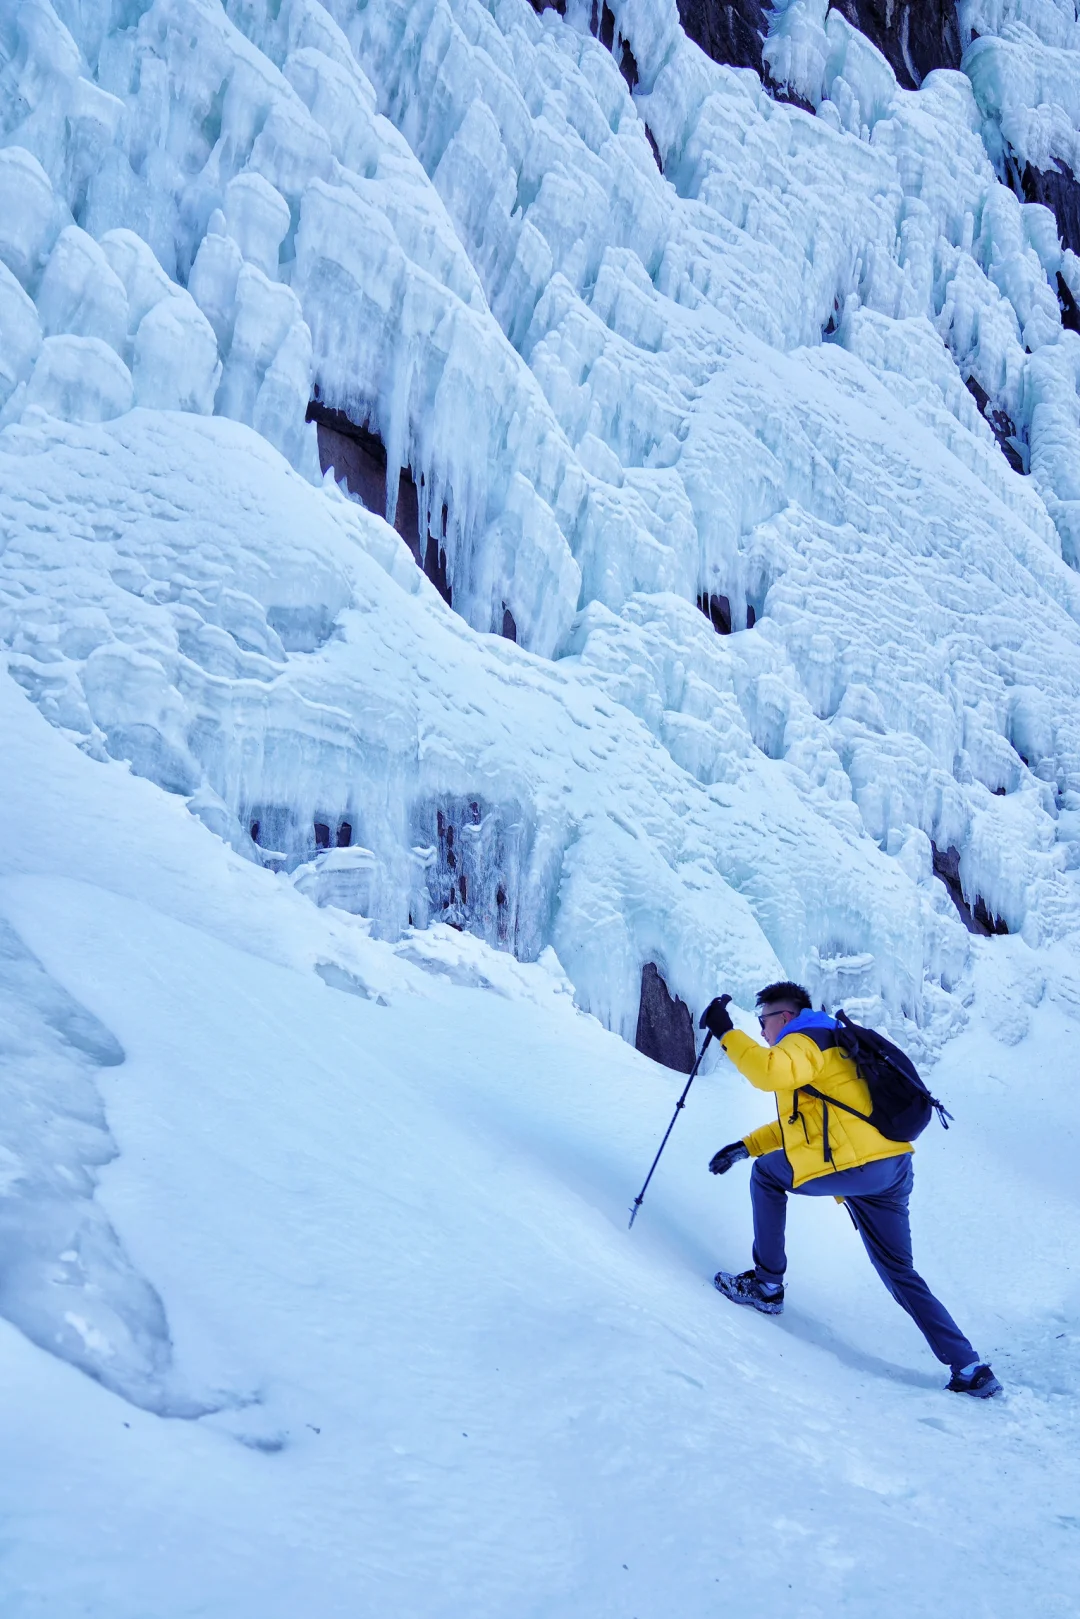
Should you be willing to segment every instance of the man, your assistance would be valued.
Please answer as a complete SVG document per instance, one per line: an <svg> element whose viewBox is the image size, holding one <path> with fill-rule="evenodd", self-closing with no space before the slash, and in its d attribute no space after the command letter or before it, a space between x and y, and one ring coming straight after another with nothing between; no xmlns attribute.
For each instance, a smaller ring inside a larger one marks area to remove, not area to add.
<svg viewBox="0 0 1080 1619"><path fill-rule="evenodd" d="M908 1207L913 1178L911 1144L891 1141L869 1124L870 1093L852 1061L837 1047L835 1019L814 1010L804 988L787 981L766 986L756 998L765 1047L735 1028L727 1011L730 995L714 999L701 1018L741 1074L757 1088L775 1093L778 1119L720 1150L709 1163L713 1174L723 1174L741 1159L752 1156L751 1193L754 1226L753 1269L737 1274L718 1272L714 1284L728 1299L770 1315L783 1309L787 1195L834 1196L845 1203L876 1271L898 1303L912 1316L937 1358L952 1369L948 1390L985 1398L1000 1392L1002 1386L913 1268ZM812 1087L837 1105L806 1095L803 1087Z"/></svg>

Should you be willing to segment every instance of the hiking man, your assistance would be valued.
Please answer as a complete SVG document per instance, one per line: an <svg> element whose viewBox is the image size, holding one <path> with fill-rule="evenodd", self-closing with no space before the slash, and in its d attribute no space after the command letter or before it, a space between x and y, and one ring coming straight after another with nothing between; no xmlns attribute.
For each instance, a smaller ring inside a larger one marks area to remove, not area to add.
<svg viewBox="0 0 1080 1619"><path fill-rule="evenodd" d="M715 1153L708 1168L721 1175L742 1159L752 1156L751 1191L754 1229L753 1268L737 1275L720 1270L714 1284L728 1299L770 1315L783 1310L786 1261L784 1241L788 1195L834 1196L845 1203L874 1267L896 1301L912 1316L937 1358L952 1369L948 1390L984 1398L1000 1392L1002 1386L913 1267L908 1205L913 1179L911 1143L890 1141L870 1124L871 1094L852 1061L836 1044L837 1020L813 1008L803 987L787 981L769 985L756 996L764 1047L734 1027L727 1010L728 994L713 1000L701 1018L741 1074L759 1089L776 1093L777 1119ZM822 1093L822 1099L805 1094L806 1086Z"/></svg>

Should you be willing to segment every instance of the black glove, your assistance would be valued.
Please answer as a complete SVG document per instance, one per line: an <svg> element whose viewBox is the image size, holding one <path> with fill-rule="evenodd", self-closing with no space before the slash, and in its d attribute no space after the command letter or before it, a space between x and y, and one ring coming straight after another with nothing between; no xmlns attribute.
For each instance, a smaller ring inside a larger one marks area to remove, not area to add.
<svg viewBox="0 0 1080 1619"><path fill-rule="evenodd" d="M736 1163L750 1156L747 1148L741 1140L724 1147L714 1155L709 1164L710 1171L714 1174L724 1174Z"/></svg>
<svg viewBox="0 0 1080 1619"><path fill-rule="evenodd" d="M726 994L713 1000L705 1010L699 1021L699 1027L708 1029L713 1036L719 1039L735 1027L727 1011L732 996Z"/></svg>

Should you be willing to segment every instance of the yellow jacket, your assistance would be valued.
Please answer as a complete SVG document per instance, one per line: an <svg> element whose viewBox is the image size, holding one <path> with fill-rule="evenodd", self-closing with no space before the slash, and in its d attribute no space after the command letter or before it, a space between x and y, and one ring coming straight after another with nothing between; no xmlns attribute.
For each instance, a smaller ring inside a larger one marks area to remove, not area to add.
<svg viewBox="0 0 1080 1619"><path fill-rule="evenodd" d="M775 1092L778 1118L742 1139L753 1157L783 1149L791 1166L795 1189L808 1180L915 1150L910 1143L890 1141L865 1120L803 1093L795 1100L795 1091L808 1085L865 1115L871 1112L869 1089L857 1074L854 1063L836 1047L822 1050L809 1033L793 1032L769 1049L737 1029L724 1035L720 1044L741 1074L760 1090Z"/></svg>

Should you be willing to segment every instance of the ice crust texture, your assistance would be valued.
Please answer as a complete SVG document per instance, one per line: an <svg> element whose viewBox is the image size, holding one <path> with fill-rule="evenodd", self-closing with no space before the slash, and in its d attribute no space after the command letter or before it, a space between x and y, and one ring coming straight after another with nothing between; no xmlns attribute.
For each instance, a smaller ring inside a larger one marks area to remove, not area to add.
<svg viewBox="0 0 1080 1619"><path fill-rule="evenodd" d="M1080 334L1062 327L1058 280L1080 300L1080 260L1060 246L1053 216L999 183L1002 141L1029 162L1072 158L1080 116L1073 7L1000 3L962 6L967 70L933 72L912 92L845 18L810 0L777 9L765 50L774 79L795 85L817 115L772 100L754 74L713 64L680 31L674 0L614 4L615 42L627 41L639 73L633 96L582 7L536 15L522 0L256 4L163 0L138 8L29 0L0 21L0 635L12 674L43 712L94 757L126 759L249 857L278 866L313 900L363 913L383 937L445 919L529 960L553 945L583 1007L632 1040L645 963L694 1011L723 983L742 999L781 971L933 1052L962 1019L971 943L932 861L954 850L966 898L1034 945L1063 936L1080 920L1080 579ZM390 465L412 469L425 529L442 523L453 612L439 600L392 529L322 477L308 403L313 396L381 436ZM1010 425L1015 472L965 381ZM723 595L735 632L718 636L695 603ZM520 646L493 638L511 613Z"/></svg>

